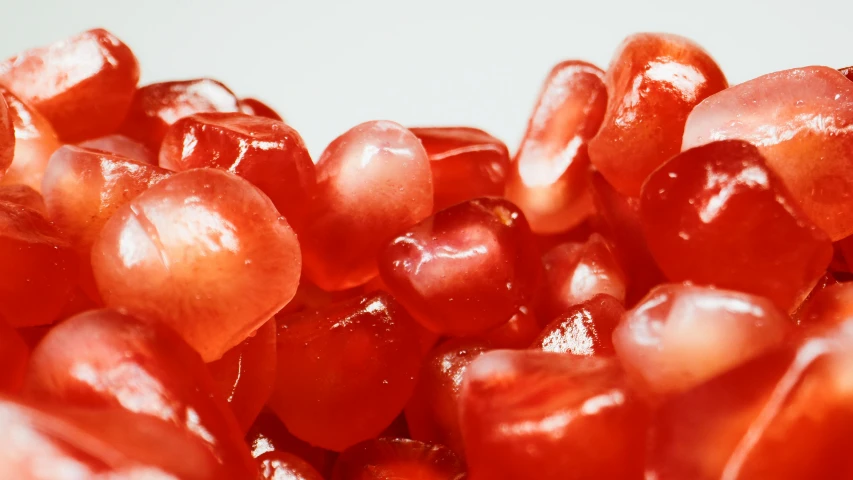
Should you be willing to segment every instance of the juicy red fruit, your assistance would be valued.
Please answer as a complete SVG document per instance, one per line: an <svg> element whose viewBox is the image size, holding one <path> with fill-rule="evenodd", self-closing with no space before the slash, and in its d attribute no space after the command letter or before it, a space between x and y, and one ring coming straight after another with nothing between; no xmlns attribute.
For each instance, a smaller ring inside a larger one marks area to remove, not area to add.
<svg viewBox="0 0 853 480"><path fill-rule="evenodd" d="M229 349L241 342L287 303L295 294L300 274L300 251L296 236L268 198L246 181L230 173L212 169L196 169L175 174L155 185L117 210L104 226L92 250L92 265L99 291L107 306L118 308L144 319L162 321L177 331L208 361L216 360Z"/></svg>
<svg viewBox="0 0 853 480"><path fill-rule="evenodd" d="M9 112L9 108L5 99L0 96L0 178L3 178L6 171L13 161L15 146L15 133L13 123L13 119Z"/></svg>
<svg viewBox="0 0 853 480"><path fill-rule="evenodd" d="M42 178L50 157L60 145L55 130L45 117L32 106L23 101L7 89L0 86L0 94L5 100L8 105L9 116L14 128L14 159L2 179L2 184L26 184L39 192L41 189Z"/></svg>
<svg viewBox="0 0 853 480"><path fill-rule="evenodd" d="M692 109L705 98L728 87L727 81L714 60L700 47L688 39L674 35L643 33L630 36L621 44L607 70L605 78L608 94L607 111L598 134L588 143L591 162L616 190L625 195L637 196L644 180L655 168L680 151L685 122Z"/></svg>
<svg viewBox="0 0 853 480"><path fill-rule="evenodd" d="M437 211L465 201L484 196L497 196L503 193L509 162L509 156L506 144L482 130L468 127L433 127L431 128L412 128L411 132L420 140L429 157L434 187L434 209Z"/></svg>
<svg viewBox="0 0 853 480"><path fill-rule="evenodd" d="M169 129L163 141L159 155L160 167L175 171L206 167L218 168L237 174L261 189L273 202L279 211L297 232L306 224L316 182L314 166L303 141L297 132L280 121L237 113L199 113L179 120Z"/></svg>
<svg viewBox="0 0 853 480"><path fill-rule="evenodd" d="M0 82L32 105L50 121L63 141L75 142L112 133L119 126L128 110L139 79L139 68L136 58L127 46L105 29L93 29L51 45L26 51L0 64Z"/></svg>
<svg viewBox="0 0 853 480"><path fill-rule="evenodd" d="M400 413L415 387L416 375L421 362L419 342L416 324L401 306L387 293L377 292L366 296L334 304L319 311L292 315L278 319L278 367L276 388L269 404L295 436L312 444L335 451L341 451L356 443L376 436Z"/></svg>
<svg viewBox="0 0 853 480"><path fill-rule="evenodd" d="M259 100L252 98L243 98L238 100L238 108L240 112L250 115L258 116L280 121L283 121L282 116L269 106Z"/></svg>
<svg viewBox="0 0 853 480"><path fill-rule="evenodd" d="M445 335L460 336L478 334L505 323L521 307L527 305L532 298L539 280L540 266L532 235L523 215L511 202L495 198L481 198L460 204L439 212L397 237L381 252L378 262L382 278L389 290L419 322L432 331Z"/></svg>
<svg viewBox="0 0 853 480"><path fill-rule="evenodd" d="M658 264L669 279L715 286L768 297L785 311L789 311L802 301L829 264L832 254L831 242L801 211L779 178L767 166L762 156L754 146L740 141L723 141L688 150L673 158L651 175L643 187L640 209L646 240Z"/></svg>
<svg viewBox="0 0 853 480"><path fill-rule="evenodd" d="M583 302L573 306L556 318L541 331L539 335L532 343L531 348L545 351L566 353L589 356L608 356L614 354L613 344L611 338L612 334L624 311L622 304L612 296L605 294L599 294Z"/></svg>
<svg viewBox="0 0 853 480"><path fill-rule="evenodd" d="M556 65L549 74L530 120L519 150L514 159L507 182L506 197L520 207L527 217L533 231L537 233L553 233L565 231L579 223L592 212L593 207L586 179L590 162L586 144L597 132L601 124L607 103L607 92L602 78L605 72L586 62L568 61Z"/></svg>
<svg viewBox="0 0 853 480"><path fill-rule="evenodd" d="M398 479L437 480L461 480L466 477L462 464L453 452L441 445L424 443L415 440L400 438L381 438L366 441L351 447L339 455L331 480L375 480Z"/></svg>
<svg viewBox="0 0 853 480"><path fill-rule="evenodd" d="M0 393L7 394L13 394L18 393L23 383L24 376L26 371L30 354L30 349L25 341L17 331L0 318L0 365L3 365L3 369L0 373Z"/></svg>

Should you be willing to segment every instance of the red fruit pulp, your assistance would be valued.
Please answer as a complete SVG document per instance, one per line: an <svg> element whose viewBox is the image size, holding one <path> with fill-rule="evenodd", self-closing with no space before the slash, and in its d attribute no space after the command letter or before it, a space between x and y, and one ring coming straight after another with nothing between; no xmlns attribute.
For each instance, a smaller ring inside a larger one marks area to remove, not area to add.
<svg viewBox="0 0 853 480"><path fill-rule="evenodd" d="M379 438L360 443L349 448L340 455L331 476L331 480L375 480L398 479L425 480L461 480L465 478L465 471L462 464L452 451L441 445L424 443L415 440L398 438Z"/></svg>

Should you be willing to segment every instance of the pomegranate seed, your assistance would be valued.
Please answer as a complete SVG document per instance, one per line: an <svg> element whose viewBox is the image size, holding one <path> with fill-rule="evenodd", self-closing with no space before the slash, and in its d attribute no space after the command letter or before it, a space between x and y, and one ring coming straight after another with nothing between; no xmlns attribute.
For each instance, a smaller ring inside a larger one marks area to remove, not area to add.
<svg viewBox="0 0 853 480"><path fill-rule="evenodd" d="M835 241L853 234L853 206L847 199L853 175L848 163L853 147L853 84L836 70L826 67L807 67L768 74L733 87L709 98L694 109L685 127L683 148L687 149L717 140L742 139L757 146L769 165L781 179L807 215Z"/></svg>
<svg viewBox="0 0 853 480"><path fill-rule="evenodd" d="M269 404L295 436L314 445L340 452L353 444L376 436L400 413L415 387L415 377L421 362L418 339L414 321L393 298L382 291L365 296L338 303L315 312L307 312L278 319L278 366L276 387Z"/></svg>
<svg viewBox="0 0 853 480"><path fill-rule="evenodd" d="M109 310L95 310L71 318L54 327L34 350L25 381L24 392L30 398L47 400L85 407L120 407L133 412L160 418L205 441L220 462L240 475L245 475L256 468L242 439L242 433L224 401L215 394L216 387L197 353L171 330L155 323L143 322Z"/></svg>
<svg viewBox="0 0 853 480"><path fill-rule="evenodd" d="M556 246L542 256L544 268L545 286L542 296L540 309L547 319L551 319L563 313L573 306L586 301L599 294L606 294L624 303L626 286L624 275L608 244L600 234L592 234L585 243L567 243Z"/></svg>
<svg viewBox="0 0 853 480"><path fill-rule="evenodd" d="M835 295L831 293L825 298L823 291L840 283L835 278L830 272L826 272L818 281L804 301L796 310L791 313L791 316L797 325L807 325L815 323L819 323L823 321L825 310L831 310L835 308L832 300L825 306L824 301Z"/></svg>
<svg viewBox="0 0 853 480"><path fill-rule="evenodd" d="M73 281L77 275L77 265L75 253L41 212L19 204L0 201L0 317L13 327L35 326L51 323L56 320L72 287Z"/></svg>
<svg viewBox="0 0 853 480"><path fill-rule="evenodd" d="M359 125L340 136L330 144L317 162L317 197L312 214L315 220L304 236L303 249L305 272L309 279L323 289L328 291L341 290L361 285L377 275L376 256L389 237L429 216L432 210L433 195L432 178L428 158L418 139L409 131L394 122L378 121Z"/></svg>
<svg viewBox="0 0 853 480"><path fill-rule="evenodd" d="M81 142L78 146L89 149L98 150L122 156L141 163L157 165L158 161L156 153L152 151L144 145L124 135L115 134L100 137Z"/></svg>
<svg viewBox="0 0 853 480"><path fill-rule="evenodd" d="M803 325L830 324L840 323L849 318L853 318L853 283L846 282L842 283L830 284L823 289L816 292L810 300L804 303L803 307L798 316L799 323Z"/></svg>
<svg viewBox="0 0 853 480"><path fill-rule="evenodd" d="M47 209L43 198L39 192L26 185L17 184L15 185L0 185L0 202L5 202L20 205L37 212L47 218Z"/></svg>
<svg viewBox="0 0 853 480"><path fill-rule="evenodd" d="M378 261L381 277L392 293L422 325L437 333L455 336L476 335L505 323L520 307L529 303L537 286L540 267L532 236L523 215L514 205L503 199L481 198L460 204L439 212L397 237L381 253Z"/></svg>
<svg viewBox="0 0 853 480"><path fill-rule="evenodd" d="M530 344L539 334L542 329L538 320L532 313L529 308L522 306L508 321L501 325L480 335L478 338L493 348L510 349L520 349L527 348Z"/></svg>
<svg viewBox="0 0 853 480"><path fill-rule="evenodd" d="M532 343L531 348L539 349L545 351L567 353L586 356L613 355L614 351L611 336L625 310L620 301L607 294L600 294L570 308L545 327Z"/></svg>
<svg viewBox="0 0 853 480"><path fill-rule="evenodd" d="M614 358L582 357L549 352L500 350L484 354L467 367L461 393L460 418L470 478L475 479L516 479L533 477L540 479L642 478L642 474L647 418L645 408L628 389L624 374Z"/></svg>
<svg viewBox="0 0 853 480"><path fill-rule="evenodd" d="M755 146L739 141L723 141L688 150L671 159L652 174L644 185L640 211L646 238L652 254L669 279L716 286L768 297L786 312L799 305L826 269L832 256L831 244L825 234L812 224L797 206L777 176L768 168Z"/></svg>
<svg viewBox="0 0 853 480"><path fill-rule="evenodd" d="M275 320L271 319L264 324L251 336L228 351L218 360L208 364L208 368L220 394L227 401L233 412L242 432L247 431L266 403L272 392L276 375L276 327Z"/></svg>
<svg viewBox="0 0 853 480"><path fill-rule="evenodd" d="M465 201L484 196L502 196L509 163L509 155L506 144L482 130L466 127L434 127L432 128L412 128L411 132L420 140L429 157L434 187L434 210L438 211Z"/></svg>
<svg viewBox="0 0 853 480"><path fill-rule="evenodd" d="M4 97L0 94L0 178L2 178L13 161L16 139L15 140L14 120L6 101Z"/></svg>
<svg viewBox="0 0 853 480"><path fill-rule="evenodd" d="M53 127L35 108L24 102L6 89L0 86L0 94L8 105L9 117L14 127L14 161L10 158L11 164L2 179L3 184L25 184L40 192L42 186L42 178L50 157L60 145Z"/></svg>
<svg viewBox="0 0 853 480"><path fill-rule="evenodd" d="M268 452L257 458L260 468L260 480L324 480L324 477L309 464L303 460L292 454L284 452Z"/></svg>
<svg viewBox="0 0 853 480"><path fill-rule="evenodd" d="M301 138L297 132L280 121L237 113L200 113L178 120L168 131L161 146L159 161L161 167L175 171L180 171L204 167L219 168L241 176L262 190L272 201L291 226L299 233L307 222L315 186L315 167Z"/></svg>
<svg viewBox="0 0 853 480"><path fill-rule="evenodd" d="M259 100L252 98L244 98L238 100L238 110L245 114L263 117L279 121L283 121L283 119L277 112L267 105Z"/></svg>
<svg viewBox="0 0 853 480"><path fill-rule="evenodd" d="M333 452L320 448L312 446L292 435L281 422L275 414L269 411L262 411L258 416L246 435L246 441L249 446L253 457L258 458L269 452L288 453L295 455L306 462L327 478L330 473L336 456Z"/></svg>
<svg viewBox="0 0 853 480"><path fill-rule="evenodd" d="M613 334L613 343L625 369L650 396L658 398L687 390L721 373L747 361L781 344L792 329L791 320L767 299L742 293L687 285L663 285L656 288L633 309L627 312Z"/></svg>
<svg viewBox="0 0 853 480"><path fill-rule="evenodd" d="M446 445L462 458L464 451L458 415L460 391L464 375L468 365L489 349L489 345L481 340L461 339L452 339L441 344L428 353L421 367L417 386L404 411L412 438L427 442L433 442Z"/></svg>
<svg viewBox="0 0 853 480"><path fill-rule="evenodd" d="M246 181L229 173L212 169L197 169L176 174L153 186L117 210L104 226L92 249L92 265L98 287L106 305L124 310L141 318L160 320L176 330L208 361L216 360L258 328L293 297L297 287L301 267L299 246L295 235L268 198Z"/></svg>
<svg viewBox="0 0 853 480"><path fill-rule="evenodd" d="M699 46L687 39L673 35L643 33L630 36L620 45L605 75L608 95L607 110L600 130L589 142L589 156L594 166L619 193L632 196L638 195L645 178L666 160L679 152L687 118L693 108L707 97L727 88L727 81L714 60Z"/></svg>
<svg viewBox="0 0 853 480"><path fill-rule="evenodd" d="M660 408L654 426L648 464L649 474L661 479L680 478L763 478L786 479L821 478L849 478L853 473L853 465L844 446L853 425L850 383L853 324L847 319L840 324L814 331L796 344L775 350L676 397Z"/></svg>
<svg viewBox="0 0 853 480"><path fill-rule="evenodd" d="M81 409L64 406L37 404L0 396L0 430L7 433L0 436L0 478L43 480L114 479L142 479L229 480L236 478L222 468L201 441L158 419L118 409Z"/></svg>
<svg viewBox="0 0 853 480"><path fill-rule="evenodd" d="M546 80L528 125L526 133L510 170L506 192L507 197L521 208L535 233L553 233L565 231L578 224L594 210L586 179L590 163L586 144L597 132L602 122L607 104L607 92L602 79L604 71L588 63L576 61L566 61L555 66Z"/></svg>
<svg viewBox="0 0 853 480"><path fill-rule="evenodd" d="M464 480L465 471L461 463L454 453L445 447L402 438L379 438L360 443L349 448L340 455L332 475L331 480L374 480L397 479L447 480Z"/></svg>
<svg viewBox="0 0 853 480"><path fill-rule="evenodd" d="M183 81L156 83L139 88L134 95L126 117L117 132L141 143L154 152L158 152L162 141L169 127L181 118L202 112L238 112L238 100L230 90L218 81L207 79L195 79Z"/></svg>
<svg viewBox="0 0 853 480"><path fill-rule="evenodd" d="M75 142L112 133L120 124L128 110L139 79L139 68L136 58L127 46L106 30L95 28L51 45L26 51L0 64L0 82L32 105L48 119L64 142Z"/></svg>
<svg viewBox="0 0 853 480"><path fill-rule="evenodd" d="M5 322L0 319L0 365L3 365L3 370L0 374L0 394L13 394L19 392L23 383L24 376L26 371L30 354L30 348L19 333Z"/></svg>
<svg viewBox="0 0 853 480"><path fill-rule="evenodd" d="M839 69L839 72L847 78L853 81L853 66L849 67L845 68Z"/></svg>

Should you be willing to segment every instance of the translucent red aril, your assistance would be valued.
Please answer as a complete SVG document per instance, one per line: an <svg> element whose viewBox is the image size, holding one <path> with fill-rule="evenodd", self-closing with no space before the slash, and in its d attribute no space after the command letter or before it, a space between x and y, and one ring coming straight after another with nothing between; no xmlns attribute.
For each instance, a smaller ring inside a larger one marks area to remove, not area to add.
<svg viewBox="0 0 853 480"><path fill-rule="evenodd" d="M742 139L758 146L768 164L782 180L811 220L829 234L833 241L853 234L853 203L849 200L853 187L853 171L848 160L853 153L853 84L836 70L826 67L814 66L771 73L738 85L707 99L695 108L688 119L684 134L683 148L687 149L718 140Z"/></svg>
<svg viewBox="0 0 853 480"><path fill-rule="evenodd" d="M37 212L46 217L47 213L46 206L43 197L35 190L31 187L25 185L17 184L15 185L0 185L0 202L4 202L21 205Z"/></svg>
<svg viewBox="0 0 853 480"><path fill-rule="evenodd" d="M163 141L159 155L160 167L176 171L205 167L219 168L241 176L262 190L273 202L279 211L296 231L300 232L307 221L316 182L314 165L302 139L296 131L280 121L237 113L200 113L178 120L168 131Z"/></svg>
<svg viewBox="0 0 853 480"><path fill-rule="evenodd" d="M493 348L516 349L527 348L532 340L537 337L542 329L538 319L534 315L529 308L522 306L508 321L501 325L492 329L477 337Z"/></svg>
<svg viewBox="0 0 853 480"><path fill-rule="evenodd" d="M331 480L380 480L401 479L424 480L461 480L465 478L465 468L453 452L441 445L429 444L414 440L401 438L379 438L360 443L349 448L340 455L331 476Z"/></svg>
<svg viewBox="0 0 853 480"><path fill-rule="evenodd" d="M468 200L484 196L497 196L502 195L509 165L509 155L506 145L500 140L481 130L468 127L433 127L431 128L412 128L411 132L420 139L429 157L433 177L434 191L434 210L437 211Z"/></svg>
<svg viewBox="0 0 853 480"><path fill-rule="evenodd" d="M15 133L14 129L13 118L10 114L6 100L0 95L0 179L2 179L6 171L13 161L15 146Z"/></svg>
<svg viewBox="0 0 853 480"><path fill-rule="evenodd" d="M851 321L847 319L842 324L819 330L795 345L771 352L674 398L660 409L654 428L647 467L648 478L669 479L784 479L852 478L853 462L845 449L847 439L853 434L853 393L850 388L853 344Z"/></svg>
<svg viewBox="0 0 853 480"><path fill-rule="evenodd" d="M849 67L845 68L839 69L839 72L847 78L853 81L853 66Z"/></svg>
<svg viewBox="0 0 853 480"><path fill-rule="evenodd" d="M434 332L454 336L475 335L496 327L507 321L518 309L532 301L541 269L531 233L523 215L511 202L497 198L481 198L462 203L439 212L398 236L381 252L378 262L381 275L389 290L419 322Z"/></svg>
<svg viewBox="0 0 853 480"><path fill-rule="evenodd" d="M208 364L208 368L220 394L229 404L242 431L246 432L262 409L272 392L275 380L276 352L276 331L275 320L271 319L262 326L251 336L225 353L219 360Z"/></svg>
<svg viewBox="0 0 853 480"><path fill-rule="evenodd" d="M602 79L604 72L590 64L578 61L566 61L555 66L546 80L529 122L526 133L510 170L506 192L507 198L517 204L525 214L534 232L541 233L562 232L578 224L594 210L586 179L590 162L586 144L599 130L607 104L607 92Z"/></svg>
<svg viewBox="0 0 853 480"><path fill-rule="evenodd" d="M117 409L78 409L62 406L30 403L7 397L0 397L0 430L6 433L0 436L0 478L36 480L133 479L232 480L236 478L222 468L200 441L158 419Z"/></svg>
<svg viewBox="0 0 853 480"><path fill-rule="evenodd" d="M853 283L845 282L828 286L814 294L803 306L797 317L800 324L804 325L827 324L836 324L853 317Z"/></svg>
<svg viewBox="0 0 853 480"><path fill-rule="evenodd" d="M260 468L260 480L323 480L323 476L318 472L309 464L295 455L289 453L273 451L264 454L257 458Z"/></svg>
<svg viewBox="0 0 853 480"><path fill-rule="evenodd" d="M312 211L313 221L302 242L306 276L314 283L327 291L341 290L361 285L377 275L376 256L387 240L400 231L427 217L432 212L433 198L432 176L427 155L417 138L409 131L396 123L385 121L376 121L361 124L344 133L330 144L317 162L317 197Z"/></svg>
<svg viewBox="0 0 853 480"><path fill-rule="evenodd" d="M128 47L106 30L95 28L51 45L26 51L0 64L0 82L25 100L33 104L53 125L64 142L75 142L111 133L119 126L128 110L139 79L139 67L136 59Z"/></svg>
<svg viewBox="0 0 853 480"><path fill-rule="evenodd" d="M299 280L301 266L299 245L294 233L269 199L248 182L233 174L213 169L197 169L176 174L152 187L120 208L106 223L93 247L92 265L99 290L107 306L122 309L144 319L157 319L171 326L208 361L216 360L258 328L293 297Z"/></svg>
<svg viewBox="0 0 853 480"><path fill-rule="evenodd" d="M406 419L413 439L446 445L462 457L464 450L460 428L458 411L461 386L467 366L482 354L489 350L489 346L481 340L459 339L452 339L437 346L428 353L421 368L417 386L405 410Z"/></svg>
<svg viewBox="0 0 853 480"><path fill-rule="evenodd" d="M835 302L831 300L824 307L824 296L823 291L835 286L839 284L834 275L827 271L818 281L813 288L804 301L791 313L791 317L797 325L806 325L822 322L824 316L823 312L825 307L833 311Z"/></svg>
<svg viewBox="0 0 853 480"><path fill-rule="evenodd" d="M191 80L157 83L141 87L136 92L126 117L118 132L143 144L154 152L158 152L162 140L170 126L181 118L201 112L239 112L237 99L231 91L220 82L209 79L194 79Z"/></svg>
<svg viewBox="0 0 853 480"><path fill-rule="evenodd" d="M620 301L607 294L599 294L590 299L571 307L546 326L532 342L531 348L547 351L589 356L608 356L614 354L613 344L611 339L612 333L625 311Z"/></svg>
<svg viewBox="0 0 853 480"><path fill-rule="evenodd" d="M4 366L0 374L0 394L13 394L18 392L22 385L30 354L30 349L25 341L17 331L0 318L0 365Z"/></svg>
<svg viewBox="0 0 853 480"><path fill-rule="evenodd" d="M2 179L3 184L25 184L37 190L41 190L42 177L50 156L60 145L53 127L35 108L21 100L8 90L0 86L0 94L8 105L9 116L13 126L15 138L14 159Z"/></svg>
<svg viewBox="0 0 853 480"><path fill-rule="evenodd" d="M608 97L607 111L598 134L589 142L589 156L594 166L616 190L625 195L636 196L647 176L661 164L680 151L685 122L692 109L707 97L728 87L727 81L714 60L700 47L688 39L674 35L643 33L630 36L620 45L605 75Z"/></svg>
<svg viewBox="0 0 853 480"><path fill-rule="evenodd" d="M314 445L337 451L379 434L402 410L412 393L421 361L416 327L414 321L396 301L385 292L376 293L335 304L316 312L307 312L278 319L278 365L276 389L269 404L295 436Z"/></svg>
<svg viewBox="0 0 853 480"><path fill-rule="evenodd" d="M633 309L627 312L613 334L613 344L625 369L650 396L658 398L687 390L721 373L747 361L781 344L792 330L793 325L790 319L771 302L764 298L736 292L695 286L670 284L657 287Z"/></svg>
<svg viewBox="0 0 853 480"><path fill-rule="evenodd" d="M768 169L762 156L754 146L741 141L721 141L688 150L671 159L652 174L643 187L640 212L648 245L658 264L671 281L688 281L766 296L787 312L801 302L824 272L832 257L832 246L825 234L809 221L775 173Z"/></svg>
<svg viewBox="0 0 853 480"><path fill-rule="evenodd" d="M63 306L77 274L77 265L75 253L41 212L16 203L0 201L0 317L14 327L42 325L55 321Z"/></svg>
<svg viewBox="0 0 853 480"><path fill-rule="evenodd" d="M280 121L284 119L273 109L259 100L252 98L244 98L238 100L238 108L240 112L250 115L258 116Z"/></svg>
<svg viewBox="0 0 853 480"><path fill-rule="evenodd" d="M99 137L79 143L80 147L99 150L123 156L142 163L157 165L158 161L156 152L153 152L143 144L123 135L116 134Z"/></svg>
<svg viewBox="0 0 853 480"><path fill-rule="evenodd" d="M544 267L544 288L541 294L540 309L546 320L550 320L566 311L571 307L586 301L599 294L606 294L624 303L626 287L625 277L609 245L601 235L593 233L585 243L567 243L556 246L543 255L542 260Z"/></svg>
<svg viewBox="0 0 853 480"><path fill-rule="evenodd" d="M639 211L640 203L638 198L625 197L616 192L600 173L594 171L589 179L597 212L601 218L604 232L613 245L612 251L618 259L626 278L626 305L632 305L646 294L649 289L663 281L664 277L651 254L643 234Z"/></svg>
<svg viewBox="0 0 853 480"><path fill-rule="evenodd" d="M30 398L90 407L122 407L130 411L160 418L204 440L222 464L243 478L256 468L242 439L242 433L224 401L216 393L216 387L200 358L184 341L168 328L153 322L143 322L109 310L95 310L71 318L54 327L34 350L25 382L25 394Z"/></svg>
<svg viewBox="0 0 853 480"><path fill-rule="evenodd" d="M319 472L327 477L330 473L336 454L330 451L313 446L293 436L281 422L275 414L270 411L266 410L260 413L251 427L245 438L253 457L259 458L266 453L271 452L289 453L295 455L308 463Z"/></svg>
<svg viewBox="0 0 853 480"><path fill-rule="evenodd" d="M484 354L467 367L461 395L460 417L470 480L492 480L530 478L532 474L539 480L559 480L603 478L642 478L647 419L645 408L628 388L626 377L614 358L585 357L549 352L499 350Z"/></svg>

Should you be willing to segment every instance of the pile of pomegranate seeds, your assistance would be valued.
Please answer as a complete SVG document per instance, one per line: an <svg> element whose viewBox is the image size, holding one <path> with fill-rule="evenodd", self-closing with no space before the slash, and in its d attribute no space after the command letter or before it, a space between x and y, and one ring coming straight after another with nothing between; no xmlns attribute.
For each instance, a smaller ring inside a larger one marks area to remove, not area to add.
<svg viewBox="0 0 853 480"><path fill-rule="evenodd" d="M313 161L297 130L261 100L240 97L220 82L201 78L139 86L139 66L131 50L112 34L99 28L0 62L0 478L41 480L120 479L324 480L589 480L853 479L848 442L853 427L853 70L814 66L776 72L731 87L710 54L686 38L642 33L625 39L606 70L577 60L562 61L548 74L519 149L513 156L502 141L475 127L409 127L382 120L355 125Z"/></svg>

